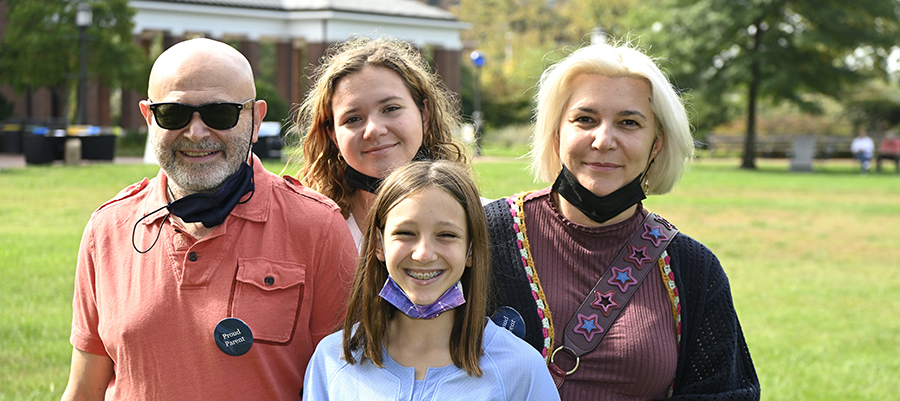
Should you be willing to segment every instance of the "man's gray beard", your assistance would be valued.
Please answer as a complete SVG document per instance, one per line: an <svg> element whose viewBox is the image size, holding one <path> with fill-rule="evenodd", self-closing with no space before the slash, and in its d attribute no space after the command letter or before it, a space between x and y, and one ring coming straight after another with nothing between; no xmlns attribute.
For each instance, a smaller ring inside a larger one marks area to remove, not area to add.
<svg viewBox="0 0 900 401"><path fill-rule="evenodd" d="M155 145L155 152L160 166L170 180L183 192L179 197L194 193L214 193L219 189L226 179L238 171L242 163L246 163L250 145L249 140L239 136L239 138L231 138L231 143L223 143L216 147L208 138L195 145L186 139L177 140L170 148ZM226 159L213 165L180 164L172 147L183 149L195 148L200 149L216 149L224 152ZM188 143L187 147L174 145Z"/></svg>

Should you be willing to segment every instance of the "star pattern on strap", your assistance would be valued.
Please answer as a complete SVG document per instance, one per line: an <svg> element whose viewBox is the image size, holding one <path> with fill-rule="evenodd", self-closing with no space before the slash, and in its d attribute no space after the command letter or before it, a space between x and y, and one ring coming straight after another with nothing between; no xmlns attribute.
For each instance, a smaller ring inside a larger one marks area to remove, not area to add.
<svg viewBox="0 0 900 401"><path fill-rule="evenodd" d="M632 269L629 267L622 269L615 267L611 267L613 272L613 276L608 280L608 284L617 286L623 293L627 291L629 286L633 284L637 284L637 280L632 276Z"/></svg>
<svg viewBox="0 0 900 401"><path fill-rule="evenodd" d="M593 308L601 310L604 315L608 317L611 311L612 310L617 309L621 306L615 299L615 295L614 291L603 292L599 291L594 291L597 298L591 305Z"/></svg>
<svg viewBox="0 0 900 401"><path fill-rule="evenodd" d="M648 247L645 245L637 247L632 244L628 244L631 251L630 255L629 255L624 259L633 263L638 269L642 268L643 264L647 262L651 261L651 259L648 255Z"/></svg>
<svg viewBox="0 0 900 401"><path fill-rule="evenodd" d="M574 330L575 333L582 334L587 342L591 342L594 335L603 332L603 328L597 324L598 316L594 314L588 316L581 314L577 314L579 321L578 326Z"/></svg>
<svg viewBox="0 0 900 401"><path fill-rule="evenodd" d="M676 230L675 226L668 221L664 218L658 215L656 215L653 220L661 224L665 225L668 229L672 230Z"/></svg>
<svg viewBox="0 0 900 401"><path fill-rule="evenodd" d="M670 239L666 235L662 233L662 227L658 226L652 226L645 223L644 226L645 231L640 237L652 242L655 247L659 247L661 242Z"/></svg>

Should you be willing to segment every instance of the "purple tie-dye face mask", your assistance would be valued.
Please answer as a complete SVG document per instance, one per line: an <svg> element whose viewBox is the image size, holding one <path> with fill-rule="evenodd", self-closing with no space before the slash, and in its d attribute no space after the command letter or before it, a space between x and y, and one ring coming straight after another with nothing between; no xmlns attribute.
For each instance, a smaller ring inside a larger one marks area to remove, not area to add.
<svg viewBox="0 0 900 401"><path fill-rule="evenodd" d="M444 312L455 308L465 303L461 282L458 282L447 290L434 302L428 305L418 305L414 304L400 287L396 283L393 279L389 276L379 295L402 312L411 318L418 319L431 319L435 318Z"/></svg>

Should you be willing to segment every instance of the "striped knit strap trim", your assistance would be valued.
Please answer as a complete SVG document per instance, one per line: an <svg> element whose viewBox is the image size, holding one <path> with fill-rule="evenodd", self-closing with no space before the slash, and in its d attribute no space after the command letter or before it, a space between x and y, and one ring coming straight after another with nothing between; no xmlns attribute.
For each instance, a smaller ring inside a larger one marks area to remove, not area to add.
<svg viewBox="0 0 900 401"><path fill-rule="evenodd" d="M663 279L663 283L667 290L670 299L675 327L677 344L679 350L681 343L681 309L679 291L676 283L674 274L671 268L671 261L666 250L664 251L657 262Z"/></svg>
<svg viewBox="0 0 900 401"><path fill-rule="evenodd" d="M541 353L546 362L550 356L549 352L553 349L554 330L550 310L548 305L537 273L534 267L534 262L532 258L526 230L524 210L524 199L531 192L526 192L513 195L507 199L513 220L513 228L516 233L517 239L517 245L524 270L537 306L537 312L542 323L543 347Z"/></svg>
<svg viewBox="0 0 900 401"><path fill-rule="evenodd" d="M668 293L670 299L675 327L676 337L676 351L680 353L681 339L681 309L679 292L676 283L674 274L671 268L671 260L668 255L667 251L663 251L657 262L663 281L665 287ZM674 379L669 388L667 398L671 398L674 393Z"/></svg>
<svg viewBox="0 0 900 401"><path fill-rule="evenodd" d="M663 279L663 283L668 293L672 309L674 325L675 325L677 350L680 351L681 339L681 310L680 297L674 273L671 268L671 260L666 249L664 249L657 261L658 266ZM645 208L648 214L653 212Z"/></svg>

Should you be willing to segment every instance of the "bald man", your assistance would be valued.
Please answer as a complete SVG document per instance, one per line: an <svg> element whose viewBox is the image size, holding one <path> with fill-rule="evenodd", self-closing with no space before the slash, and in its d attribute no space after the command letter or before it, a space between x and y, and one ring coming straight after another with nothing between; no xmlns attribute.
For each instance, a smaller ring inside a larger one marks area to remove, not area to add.
<svg viewBox="0 0 900 401"><path fill-rule="evenodd" d="M160 168L158 175L128 187L93 213L82 237L76 272L71 341L73 348L70 377L62 400L175 400L230 399L279 400L300 399L305 368L316 344L339 324L356 261L357 250L336 204L290 177L281 178L267 171L250 151L266 111L266 102L256 99L252 70L244 55L226 44L207 39L193 39L174 45L158 57L150 74L148 99L139 103Z"/></svg>

